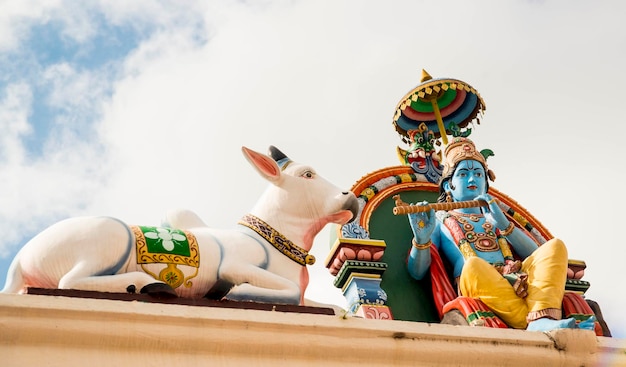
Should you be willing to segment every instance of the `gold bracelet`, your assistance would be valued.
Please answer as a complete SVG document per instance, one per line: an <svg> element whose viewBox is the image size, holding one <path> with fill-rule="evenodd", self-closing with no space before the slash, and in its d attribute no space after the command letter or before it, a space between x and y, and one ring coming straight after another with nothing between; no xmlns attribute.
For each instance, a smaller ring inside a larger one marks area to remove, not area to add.
<svg viewBox="0 0 626 367"><path fill-rule="evenodd" d="M429 249L432 244L432 242L430 239L427 243L423 244L418 244L415 240L413 237L412 242L413 247L414 247L419 250Z"/></svg>
<svg viewBox="0 0 626 367"><path fill-rule="evenodd" d="M513 222L511 220L510 223L505 229L500 231L500 234L503 236L507 236L511 234L515 228L515 226Z"/></svg>

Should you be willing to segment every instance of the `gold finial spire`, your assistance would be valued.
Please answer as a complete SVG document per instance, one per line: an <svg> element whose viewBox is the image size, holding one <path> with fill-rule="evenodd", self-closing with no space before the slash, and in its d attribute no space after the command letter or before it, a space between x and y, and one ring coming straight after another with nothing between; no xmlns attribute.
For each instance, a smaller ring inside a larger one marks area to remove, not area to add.
<svg viewBox="0 0 626 367"><path fill-rule="evenodd" d="M432 76L427 72L423 69L422 68L422 73L421 82L424 82L428 80L432 79Z"/></svg>

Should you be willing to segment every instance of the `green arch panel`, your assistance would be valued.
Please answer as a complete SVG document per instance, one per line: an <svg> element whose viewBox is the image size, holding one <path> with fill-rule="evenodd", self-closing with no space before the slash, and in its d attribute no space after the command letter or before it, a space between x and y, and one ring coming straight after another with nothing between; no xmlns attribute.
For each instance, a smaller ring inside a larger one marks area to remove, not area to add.
<svg viewBox="0 0 626 367"><path fill-rule="evenodd" d="M388 268L382 276L381 287L387 294L387 304L391 309L393 317L397 320L431 322L439 322L438 314L433 301L430 276L420 281L411 278L406 268L406 260L411 246L412 232L406 215L395 216L392 211L395 206L395 200L390 197L381 202L379 206L372 212L369 222L369 231L371 239L383 239L386 243L386 249L381 261L388 264ZM422 201L436 202L438 194L433 192L417 191L403 191L401 194L402 200L408 203L414 203Z"/></svg>

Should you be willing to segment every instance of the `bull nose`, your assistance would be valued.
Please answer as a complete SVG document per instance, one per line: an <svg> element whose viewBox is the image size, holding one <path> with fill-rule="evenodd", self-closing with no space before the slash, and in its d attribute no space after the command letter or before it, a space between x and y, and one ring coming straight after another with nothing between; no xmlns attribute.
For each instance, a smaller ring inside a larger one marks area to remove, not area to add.
<svg viewBox="0 0 626 367"><path fill-rule="evenodd" d="M356 219L359 212L359 204L357 199L355 195L351 192L342 192L343 195L349 195L349 196L347 200L344 204L344 209L348 210L352 213L352 217L348 222L348 223L352 222Z"/></svg>

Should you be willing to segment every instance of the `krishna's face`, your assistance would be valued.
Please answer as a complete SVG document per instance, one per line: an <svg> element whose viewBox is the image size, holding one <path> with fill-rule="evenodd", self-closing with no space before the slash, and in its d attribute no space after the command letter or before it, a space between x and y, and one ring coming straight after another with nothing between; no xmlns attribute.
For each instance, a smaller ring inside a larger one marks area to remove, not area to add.
<svg viewBox="0 0 626 367"><path fill-rule="evenodd" d="M475 160L466 160L459 162L450 180L444 183L444 189L449 192L450 192L454 201L468 201L473 200L479 195L486 193L486 176L485 171L481 163Z"/></svg>

